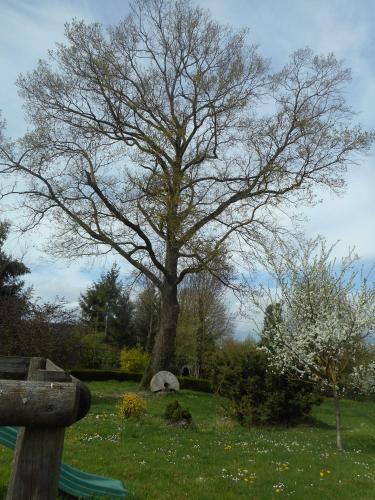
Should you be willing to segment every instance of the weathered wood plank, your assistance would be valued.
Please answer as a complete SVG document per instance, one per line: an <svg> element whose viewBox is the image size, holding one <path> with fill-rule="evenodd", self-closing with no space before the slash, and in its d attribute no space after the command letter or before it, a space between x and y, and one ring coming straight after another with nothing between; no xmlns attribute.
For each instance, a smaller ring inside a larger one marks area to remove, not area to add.
<svg viewBox="0 0 375 500"><path fill-rule="evenodd" d="M57 500L58 485L63 447L65 428L59 428L44 429L37 428L24 428L19 431L16 451L14 457L13 467L8 489L6 500Z"/></svg>
<svg viewBox="0 0 375 500"><path fill-rule="evenodd" d="M54 371L63 372L64 370L60 367L58 366L50 360L48 359L46 359L46 364L45 369L49 371Z"/></svg>
<svg viewBox="0 0 375 500"><path fill-rule="evenodd" d="M4 378L25 379L28 373L29 364L30 358L26 357L13 356L13 357L4 356L0 356L0 379Z"/></svg>
<svg viewBox="0 0 375 500"><path fill-rule="evenodd" d="M78 407L77 421L85 417L89 410L91 405L91 395L90 391L86 385L76 378L70 375L71 382L77 383L79 391L79 409ZM50 360L48 358L46 361L46 370L50 371L50 374L53 370L57 373L62 371L62 369ZM57 377L56 380L60 380Z"/></svg>
<svg viewBox="0 0 375 500"><path fill-rule="evenodd" d="M29 427L20 429L17 440L12 470L6 500L56 500L57 496L65 429L64 427ZM32 358L29 365L28 378L29 383L38 385L43 384L49 387L50 394L56 394L55 387L59 385L73 388L75 397L73 414L77 414L79 393L77 385L72 383L58 384L53 381L65 374L59 371L53 372L43 372L42 368L46 368L46 362L39 358ZM51 380L44 382L32 381L37 378L44 378L48 379L48 375ZM40 419L40 414L36 417Z"/></svg>
<svg viewBox="0 0 375 500"><path fill-rule="evenodd" d="M26 381L4 380L0 384L0 425L25 426L68 426L75 422L77 418L79 403L79 390L77 384L69 382Z"/></svg>
<svg viewBox="0 0 375 500"><path fill-rule="evenodd" d="M72 377L67 373L63 371L54 371L40 370L36 370L33 376L33 380L37 381L68 382L72 382Z"/></svg>
<svg viewBox="0 0 375 500"><path fill-rule="evenodd" d="M33 380L33 374L34 374L36 370L45 369L46 367L46 359L39 357L32 357L29 362L28 375L28 380Z"/></svg>

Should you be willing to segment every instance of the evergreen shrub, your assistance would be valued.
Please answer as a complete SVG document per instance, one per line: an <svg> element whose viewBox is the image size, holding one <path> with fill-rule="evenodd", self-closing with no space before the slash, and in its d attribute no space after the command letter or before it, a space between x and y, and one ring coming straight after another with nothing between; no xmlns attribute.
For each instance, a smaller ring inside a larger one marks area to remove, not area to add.
<svg viewBox="0 0 375 500"><path fill-rule="evenodd" d="M166 421L170 424L176 425L189 426L192 422L192 416L189 409L182 407L179 402L176 400L167 405L164 416Z"/></svg>
<svg viewBox="0 0 375 500"><path fill-rule="evenodd" d="M212 372L212 384L216 393L228 398L230 402L226 409L229 414L245 425L293 425L306 419L311 411L313 405L320 404L322 400L313 386L303 380L292 379L287 373L281 375L272 373L268 368L268 360L267 355L252 344L242 344L240 348L233 349L228 352L224 350L216 355L215 366Z"/></svg>

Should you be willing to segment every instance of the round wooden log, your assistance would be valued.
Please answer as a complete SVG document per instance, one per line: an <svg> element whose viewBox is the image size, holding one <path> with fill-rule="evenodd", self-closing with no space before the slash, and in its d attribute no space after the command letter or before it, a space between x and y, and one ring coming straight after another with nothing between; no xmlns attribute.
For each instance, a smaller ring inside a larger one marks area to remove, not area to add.
<svg viewBox="0 0 375 500"><path fill-rule="evenodd" d="M79 380L72 377L73 380L76 381L79 393L79 402L76 420L77 421L85 417L89 410L91 405L91 393L87 386L82 382Z"/></svg>
<svg viewBox="0 0 375 500"><path fill-rule="evenodd" d="M44 426L49 427L63 427L71 425L77 420L77 416L79 404L79 389L76 383L47 382L37 381L24 381L2 380L0 386L0 425L36 427Z"/></svg>
<svg viewBox="0 0 375 500"><path fill-rule="evenodd" d="M78 388L79 392L79 404L76 421L77 421L85 417L89 410L91 405L91 395L90 391L86 385L82 382L76 378L70 375L67 375L71 381L77 383ZM46 362L46 371L48 369L50 374L52 370L56 373L58 371L62 371L62 369L53 363L51 360L47 359Z"/></svg>

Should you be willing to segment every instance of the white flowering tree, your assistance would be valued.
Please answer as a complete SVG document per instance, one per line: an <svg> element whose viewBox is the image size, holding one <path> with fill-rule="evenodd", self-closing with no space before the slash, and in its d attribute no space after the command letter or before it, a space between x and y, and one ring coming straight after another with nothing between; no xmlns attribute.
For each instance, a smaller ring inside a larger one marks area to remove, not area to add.
<svg viewBox="0 0 375 500"><path fill-rule="evenodd" d="M369 285L368 280L362 273L356 271L357 258L352 252L340 261L330 259L333 247L328 249L321 238L308 241L300 239L298 245L293 248L280 244L278 252L267 252L265 262L277 282L278 300L281 304L281 320L264 329L263 349L271 354L273 369L291 372L316 384L323 390L332 394L335 408L337 439L337 448L342 452L340 400L349 388L367 392L375 389L375 363L370 361L366 356L371 338L375 330L375 287Z"/></svg>

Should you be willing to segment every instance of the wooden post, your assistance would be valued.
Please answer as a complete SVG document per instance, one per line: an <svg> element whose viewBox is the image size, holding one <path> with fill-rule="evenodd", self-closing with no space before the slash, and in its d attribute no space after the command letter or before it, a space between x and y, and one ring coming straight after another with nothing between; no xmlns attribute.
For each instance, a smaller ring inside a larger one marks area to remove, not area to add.
<svg viewBox="0 0 375 500"><path fill-rule="evenodd" d="M13 464L6 500L56 500L57 496L64 437L65 427L46 428L36 427L27 427L20 430L18 436L14 455ZM45 368L46 362L40 358L31 358L28 373L28 381L44 378L44 381L54 382L56 377L61 383L61 372L56 372L56 376L50 371L42 375L40 371Z"/></svg>

